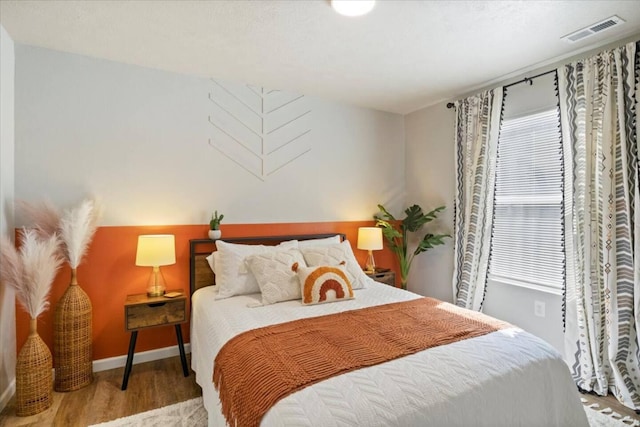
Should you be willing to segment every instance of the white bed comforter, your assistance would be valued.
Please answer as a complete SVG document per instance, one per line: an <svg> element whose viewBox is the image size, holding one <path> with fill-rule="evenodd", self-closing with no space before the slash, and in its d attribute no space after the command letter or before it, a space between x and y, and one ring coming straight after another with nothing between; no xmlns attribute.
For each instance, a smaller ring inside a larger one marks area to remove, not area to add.
<svg viewBox="0 0 640 427"><path fill-rule="evenodd" d="M576 389L560 355L545 342L517 328L511 328L475 338L433 348L379 365L358 370L323 381L292 394L278 402L263 418L261 426L497 426L589 426ZM191 340L192 364L198 383L202 388L210 426L226 426L212 380L213 362L217 353L230 338L246 330L305 317L309 317L420 297L414 294L371 281L365 289L355 291L355 300L312 306L302 306L298 300L247 309L247 304L258 299L260 295L245 295L222 300L214 300L214 288L204 288L194 294L192 302Z"/></svg>

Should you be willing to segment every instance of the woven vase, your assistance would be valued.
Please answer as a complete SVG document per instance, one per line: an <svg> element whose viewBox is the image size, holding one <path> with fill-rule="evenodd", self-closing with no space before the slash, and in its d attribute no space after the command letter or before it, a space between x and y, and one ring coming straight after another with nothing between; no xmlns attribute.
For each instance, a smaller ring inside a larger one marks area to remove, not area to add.
<svg viewBox="0 0 640 427"><path fill-rule="evenodd" d="M61 392L77 390L90 384L93 378L92 361L92 307L90 299L78 284L76 269L72 269L71 282L66 291L56 305L54 323L54 353L55 375L55 390Z"/></svg>
<svg viewBox="0 0 640 427"><path fill-rule="evenodd" d="M16 416L30 416L41 412L49 408L52 404L52 385L53 381L52 368L52 358L50 350L37 333L37 319L31 319L29 335L17 358L16 371Z"/></svg>

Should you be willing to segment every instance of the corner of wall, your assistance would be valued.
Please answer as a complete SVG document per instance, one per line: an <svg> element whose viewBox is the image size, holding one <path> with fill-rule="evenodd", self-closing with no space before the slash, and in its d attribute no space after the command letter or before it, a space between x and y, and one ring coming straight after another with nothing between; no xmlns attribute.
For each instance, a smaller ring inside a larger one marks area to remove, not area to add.
<svg viewBox="0 0 640 427"><path fill-rule="evenodd" d="M15 62L14 42L4 28L0 24L0 188L0 233L13 237L13 215L14 183L14 148L15 144L14 129L15 125L14 112ZM13 292L0 284L0 347L2 351L2 357L0 361L0 411L2 410L15 391L16 340L15 315L15 298Z"/></svg>
<svg viewBox="0 0 640 427"><path fill-rule="evenodd" d="M429 224L428 230L453 235L453 206L455 195L454 134L455 116L452 110L446 108L445 102L413 112L405 116L406 166L405 181L407 204L419 203L426 211L443 205L447 208L439 216L437 220ZM452 239L447 239L446 244L428 251L415 258L409 279L409 289L414 292L446 301L452 301L451 281L453 274L453 260Z"/></svg>

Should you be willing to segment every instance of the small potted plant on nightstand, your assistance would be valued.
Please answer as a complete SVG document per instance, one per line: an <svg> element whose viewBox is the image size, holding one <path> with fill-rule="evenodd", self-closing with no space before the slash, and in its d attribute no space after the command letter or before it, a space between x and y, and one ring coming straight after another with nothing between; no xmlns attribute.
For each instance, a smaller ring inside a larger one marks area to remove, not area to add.
<svg viewBox="0 0 640 427"><path fill-rule="evenodd" d="M217 209L213 215L212 213L211 219L209 225L210 225L210 229L208 233L209 238L213 240L220 239L221 235L220 224L224 216L223 214L218 215Z"/></svg>

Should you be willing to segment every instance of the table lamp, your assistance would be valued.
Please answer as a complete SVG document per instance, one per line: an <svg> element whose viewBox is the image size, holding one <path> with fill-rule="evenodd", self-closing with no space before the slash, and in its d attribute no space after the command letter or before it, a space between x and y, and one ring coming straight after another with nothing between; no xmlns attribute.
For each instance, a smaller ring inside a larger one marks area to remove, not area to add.
<svg viewBox="0 0 640 427"><path fill-rule="evenodd" d="M136 261L136 266L154 267L149 280L147 291L147 295L151 297L155 297L164 295L166 289L165 282L159 267L162 266L175 264L175 235L140 235L138 238Z"/></svg>
<svg viewBox="0 0 640 427"><path fill-rule="evenodd" d="M375 263L372 251L375 250L379 250L383 249L382 229L377 227L360 227L358 230L357 248L369 251L365 266L365 271L368 273L375 273Z"/></svg>

